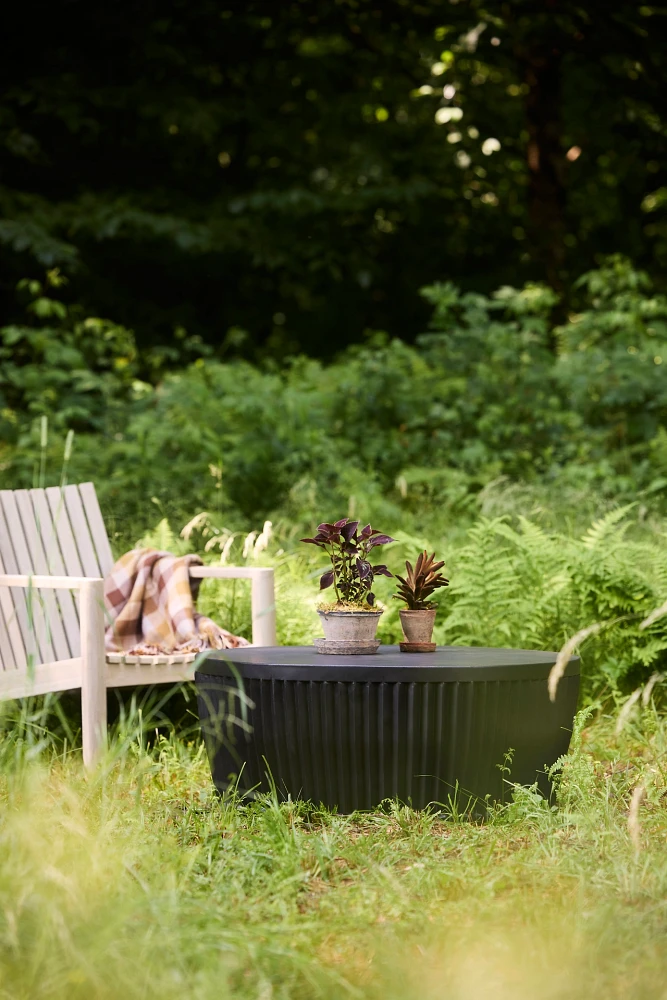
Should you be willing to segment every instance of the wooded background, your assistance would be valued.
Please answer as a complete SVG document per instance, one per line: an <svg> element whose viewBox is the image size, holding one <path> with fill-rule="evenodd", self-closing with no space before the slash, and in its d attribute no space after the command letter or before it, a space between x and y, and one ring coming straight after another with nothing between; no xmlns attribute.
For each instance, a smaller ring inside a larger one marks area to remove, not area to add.
<svg viewBox="0 0 667 1000"><path fill-rule="evenodd" d="M3 12L4 55L0 63L0 310L5 324L22 314L15 283L57 266L69 279L64 301L134 329L140 349L160 347L167 363L197 354L199 339L221 357L283 357L302 351L325 358L374 329L411 341L427 326L428 310L417 289L435 280L452 280L464 289L487 293L502 285L544 280L560 294L559 320L571 305L571 284L603 254L620 251L661 280L667 263L667 113L667 8L622 0L588 3L565 0L321 0L230 2L199 0L34 3L29 0Z"/></svg>

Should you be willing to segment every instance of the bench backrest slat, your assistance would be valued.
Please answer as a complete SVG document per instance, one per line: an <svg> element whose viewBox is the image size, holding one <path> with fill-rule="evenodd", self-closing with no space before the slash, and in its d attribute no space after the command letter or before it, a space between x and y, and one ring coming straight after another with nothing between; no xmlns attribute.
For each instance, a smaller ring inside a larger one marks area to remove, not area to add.
<svg viewBox="0 0 667 1000"><path fill-rule="evenodd" d="M77 486L65 486L63 492L66 507L82 566L84 576L93 577L98 577L102 575L79 491Z"/></svg>
<svg viewBox="0 0 667 1000"><path fill-rule="evenodd" d="M35 592L30 593L27 589L11 588L16 617L20 627L26 654L36 663L53 661L52 649L46 635L46 624ZM0 528L0 553L7 573L24 574L31 571L31 562L16 505L16 501L12 491L0 490L0 508L2 512L2 524Z"/></svg>
<svg viewBox="0 0 667 1000"><path fill-rule="evenodd" d="M49 546L50 525L41 523L38 519L33 504L33 499L27 490L15 490L14 497L26 544L29 563L32 572L39 574L48 574L54 572L48 565L46 550ZM39 603L44 620L49 647L45 652L56 660L71 658L72 654L66 637L56 593L46 591L34 594L35 603Z"/></svg>
<svg viewBox="0 0 667 1000"><path fill-rule="evenodd" d="M21 630L14 601L14 593L5 587L0 587L0 628L2 632L0 639L2 646L2 668L6 670L13 668L25 668L27 661ZM9 572L9 568L5 565L0 550L0 573ZM3 519L2 514L0 510L0 546L2 542L3 530Z"/></svg>
<svg viewBox="0 0 667 1000"><path fill-rule="evenodd" d="M85 575L74 537L65 500L65 492L57 487L51 487L44 490L51 512L53 525L58 541L64 565L65 575L72 576L81 576Z"/></svg>
<svg viewBox="0 0 667 1000"><path fill-rule="evenodd" d="M96 555L99 568L99 574L103 579L111 572L114 562L106 528L103 519L93 483L82 483L78 488L88 524L92 543Z"/></svg>
<svg viewBox="0 0 667 1000"><path fill-rule="evenodd" d="M32 489L30 493L37 521L44 545L48 575L64 576L69 575L64 565L58 534L49 503L44 489ZM69 590L59 590L55 592L59 607L70 656L74 658L80 656L80 633L78 612L74 593Z"/></svg>
<svg viewBox="0 0 667 1000"><path fill-rule="evenodd" d="M0 573L104 577L111 570L113 559L108 538L93 485L86 484L17 491L0 490ZM80 635L77 593L65 590L50 591L0 587L0 669L25 668L29 656L36 663L48 663L80 656Z"/></svg>

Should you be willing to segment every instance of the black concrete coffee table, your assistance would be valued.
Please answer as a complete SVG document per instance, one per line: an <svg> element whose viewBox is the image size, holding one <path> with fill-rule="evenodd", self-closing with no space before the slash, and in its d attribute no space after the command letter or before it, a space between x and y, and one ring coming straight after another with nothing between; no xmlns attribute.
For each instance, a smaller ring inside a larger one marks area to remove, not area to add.
<svg viewBox="0 0 667 1000"><path fill-rule="evenodd" d="M579 689L579 659L573 656L561 681L555 703L548 699L547 678L557 654L534 651L440 646L433 654L403 655L396 646L385 646L372 656L323 656L310 647L255 647L211 652L195 671L200 717L208 748L214 782L222 792L239 773L242 791L267 791L269 771L281 796L301 797L345 812L373 808L386 798L396 798L419 809L433 802L446 804L456 796L461 809L475 802L477 812L486 795L496 801L510 796L505 778L526 785L536 781L545 793L549 789L544 769L567 751ZM499 770L508 752L513 751L510 776Z"/></svg>

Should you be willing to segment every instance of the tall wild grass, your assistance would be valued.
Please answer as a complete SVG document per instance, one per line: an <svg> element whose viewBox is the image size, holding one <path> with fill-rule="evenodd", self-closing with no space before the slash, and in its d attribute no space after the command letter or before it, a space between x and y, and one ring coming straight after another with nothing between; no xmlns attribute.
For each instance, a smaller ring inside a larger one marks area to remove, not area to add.
<svg viewBox="0 0 667 1000"><path fill-rule="evenodd" d="M146 743L151 718L130 713L116 730L108 756L95 775L84 777L77 755L50 742L37 709L5 722L0 747L0 995L15 1000L222 998L366 998L482 1000L490 996L515 1000L662 997L667 966L665 949L667 879L665 781L666 727L651 700L618 736L604 717L585 730L581 718L570 755L562 763L558 800L549 804L533 789L518 789L481 824L386 803L374 813L337 817L314 804L280 803L270 796L248 806L215 796L200 742L171 735Z"/></svg>

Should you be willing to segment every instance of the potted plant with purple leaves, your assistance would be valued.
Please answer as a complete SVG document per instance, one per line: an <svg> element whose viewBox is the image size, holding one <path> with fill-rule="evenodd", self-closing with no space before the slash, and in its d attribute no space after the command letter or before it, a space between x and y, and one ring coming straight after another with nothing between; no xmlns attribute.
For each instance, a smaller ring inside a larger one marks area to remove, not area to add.
<svg viewBox="0 0 667 1000"><path fill-rule="evenodd" d="M406 578L396 575L400 585L394 597L405 602L406 608L400 610L399 615L405 640L401 645L401 650L407 652L429 652L435 650L435 644L431 642L437 608L430 598L436 589L448 586L449 582L440 571L445 565L444 561L435 562L435 552L431 556L424 550L419 556L414 567L406 560Z"/></svg>
<svg viewBox="0 0 667 1000"><path fill-rule="evenodd" d="M318 610L325 636L325 640L315 640L316 648L323 653L364 653L375 652L379 644L375 637L382 610L376 606L373 584L377 576L393 577L386 565L373 562L376 547L395 541L391 537L375 529L369 524L360 529L360 521L344 518L332 523L320 523L314 537L300 540L321 547L329 556L331 567L320 577L320 591L333 587L335 601L320 604Z"/></svg>

